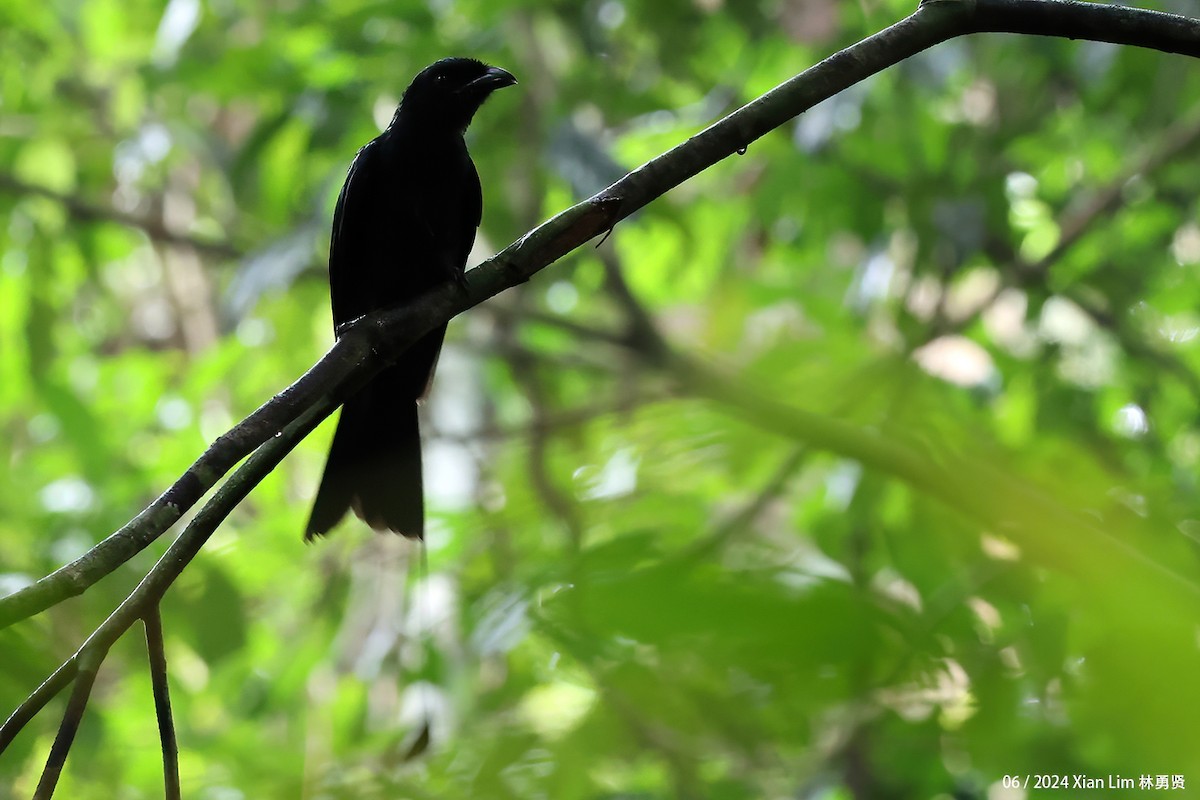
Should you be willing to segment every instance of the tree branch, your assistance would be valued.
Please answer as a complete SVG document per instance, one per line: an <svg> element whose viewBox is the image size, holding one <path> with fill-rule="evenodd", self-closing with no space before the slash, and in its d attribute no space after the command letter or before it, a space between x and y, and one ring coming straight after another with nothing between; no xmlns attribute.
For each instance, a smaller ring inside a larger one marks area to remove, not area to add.
<svg viewBox="0 0 1200 800"><path fill-rule="evenodd" d="M180 800L181 793L178 758L178 746L170 702L167 663L160 607L157 602L143 616L153 693L159 730L164 769L165 800Z"/></svg>
<svg viewBox="0 0 1200 800"><path fill-rule="evenodd" d="M109 222L141 231L152 240L166 244L187 247L197 252L221 258L239 258L245 255L239 248L227 241L198 237L173 230L158 219L132 214L84 200L74 195L64 194L45 187L25 182L10 174L0 174L0 191L18 195L43 197L62 205L71 217L79 220Z"/></svg>
<svg viewBox="0 0 1200 800"><path fill-rule="evenodd" d="M80 669L75 679L75 685L40 779L33 796L34 800L48 800L52 797L69 751L82 719L99 667L106 653L96 653L88 661L87 665Z"/></svg>
<svg viewBox="0 0 1200 800"><path fill-rule="evenodd" d="M309 432L337 407L330 399L311 407L252 455L206 504L134 590L92 634L82 646L0 726L0 754L23 727L59 691L74 678L77 682L54 748L63 742L62 755L64 760L87 700L86 692L81 694L80 686L94 681L94 672L113 643L135 623L157 605L166 591L228 515L249 493ZM42 780L52 793L61 766L53 750Z"/></svg>
<svg viewBox="0 0 1200 800"><path fill-rule="evenodd" d="M1120 6L1069 0L924 0L921 7L938 5L955 6L963 26L961 33L995 32L1025 34L1097 41L1134 46L1196 57L1200 56L1200 21L1178 15Z"/></svg>
<svg viewBox="0 0 1200 800"><path fill-rule="evenodd" d="M1006 243L989 253L995 260L1005 262L999 269L1001 280L994 289L968 309L947 320L944 309L948 293L944 282L937 312L929 329L910 350L946 334L961 331L998 300L1004 291L1014 285L1021 287L1039 286L1043 291L1058 293L1075 303L1101 327L1111 331L1129 358L1148 359L1176 377L1193 397L1200 401L1200 378L1183 359L1144 340L1075 285L1054 289L1047 281L1053 267L1102 220L1108 221L1126 203L1124 188L1135 178L1153 175L1200 144L1200 115L1194 114L1168 127L1158 139L1140 153L1131 166L1109 181L1093 190L1078 209L1067 208L1055 220L1060 232L1058 241L1048 253L1034 261L1025 260Z"/></svg>

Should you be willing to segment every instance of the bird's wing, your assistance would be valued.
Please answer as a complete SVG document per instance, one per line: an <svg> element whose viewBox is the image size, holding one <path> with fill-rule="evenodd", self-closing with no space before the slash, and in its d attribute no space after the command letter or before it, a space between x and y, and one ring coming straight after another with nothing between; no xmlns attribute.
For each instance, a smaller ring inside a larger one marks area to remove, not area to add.
<svg viewBox="0 0 1200 800"><path fill-rule="evenodd" d="M412 265L437 256L436 236L417 197L403 185L401 178L385 158L385 146L377 138L360 149L350 167L335 207L329 258L329 272L334 325L339 326L381 307L398 302L420 285L410 286Z"/></svg>
<svg viewBox="0 0 1200 800"><path fill-rule="evenodd" d="M360 279L355 281L355 272L359 272L365 267L361 262L368 248L364 246L364 236L370 236L374 219L379 187L378 150L373 140L359 150L350 166L335 207L329 258L329 270L333 319L336 327L366 313L364 302L366 293Z"/></svg>
<svg viewBox="0 0 1200 800"><path fill-rule="evenodd" d="M460 271L464 268L473 245L477 230L481 223L482 217L482 190L477 170L472 160L467 155L468 178L466 182L466 195L464 199L465 207L463 217L464 225L459 239L463 244L464 249L459 254L455 265Z"/></svg>

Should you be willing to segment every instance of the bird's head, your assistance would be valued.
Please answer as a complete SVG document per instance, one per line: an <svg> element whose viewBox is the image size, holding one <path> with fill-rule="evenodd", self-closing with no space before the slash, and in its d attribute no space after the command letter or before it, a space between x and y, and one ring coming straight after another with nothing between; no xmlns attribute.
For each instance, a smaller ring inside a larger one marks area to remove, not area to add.
<svg viewBox="0 0 1200 800"><path fill-rule="evenodd" d="M516 84L517 80L510 72L469 58L445 58L423 69L413 80L405 92L397 114L412 115L427 126L442 126L461 131L467 127L476 111L493 91Z"/></svg>

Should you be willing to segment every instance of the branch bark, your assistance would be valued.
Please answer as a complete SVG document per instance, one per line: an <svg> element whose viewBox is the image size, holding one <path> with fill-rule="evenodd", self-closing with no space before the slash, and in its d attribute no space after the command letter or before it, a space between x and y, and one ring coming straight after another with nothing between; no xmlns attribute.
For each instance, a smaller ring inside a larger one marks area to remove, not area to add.
<svg viewBox="0 0 1200 800"><path fill-rule="evenodd" d="M166 800L180 800L181 794L178 755L178 746L169 696L168 673L160 606L156 604L143 615L153 693L159 730L164 769L164 791Z"/></svg>
<svg viewBox="0 0 1200 800"><path fill-rule="evenodd" d="M85 683L89 688L99 664L113 644L138 620L157 607L161 598L227 516L249 493L313 428L337 406L331 400L310 408L253 454L219 490L191 522L134 590L67 661L27 698L0 727L0 754L7 747L24 726L60 691L72 680L76 680L76 689L68 706L55 748L63 741L62 756L64 760L87 701L87 693L79 688ZM61 766L53 752L42 779L52 793Z"/></svg>

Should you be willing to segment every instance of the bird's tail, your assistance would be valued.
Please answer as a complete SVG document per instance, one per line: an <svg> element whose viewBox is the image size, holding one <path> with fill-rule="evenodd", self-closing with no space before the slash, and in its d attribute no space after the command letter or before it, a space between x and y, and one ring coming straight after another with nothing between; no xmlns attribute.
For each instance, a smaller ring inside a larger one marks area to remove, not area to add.
<svg viewBox="0 0 1200 800"><path fill-rule="evenodd" d="M344 404L306 531L306 539L325 534L338 523L349 508L377 531L390 530L411 538L423 539L424 527L421 446L416 402L369 386Z"/></svg>

